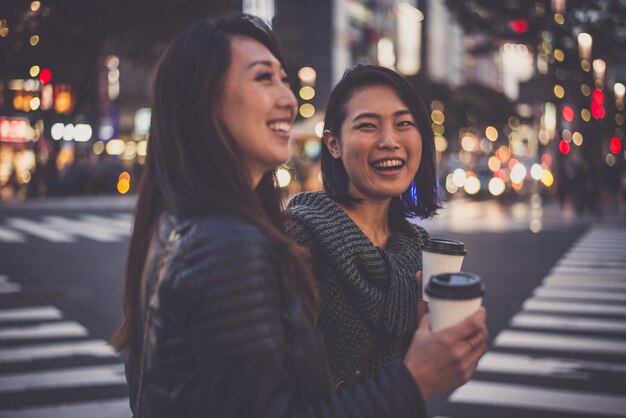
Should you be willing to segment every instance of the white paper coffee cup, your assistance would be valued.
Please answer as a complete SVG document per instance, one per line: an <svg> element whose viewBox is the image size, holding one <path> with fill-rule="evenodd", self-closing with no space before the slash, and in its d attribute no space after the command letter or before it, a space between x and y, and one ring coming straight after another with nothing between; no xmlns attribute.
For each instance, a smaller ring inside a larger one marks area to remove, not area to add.
<svg viewBox="0 0 626 418"><path fill-rule="evenodd" d="M429 302L429 296L424 292L431 276L441 273L450 272L457 272L461 270L462 265L466 251L462 242L458 241L436 238L432 238L427 241L422 249L422 297L424 301Z"/></svg>
<svg viewBox="0 0 626 418"><path fill-rule="evenodd" d="M432 276L428 286L425 291L429 296L430 300L429 305L429 309L431 329L435 332L456 324L460 322L478 310L481 306L484 293L484 286L478 276L472 273L460 272L452 272Z"/></svg>

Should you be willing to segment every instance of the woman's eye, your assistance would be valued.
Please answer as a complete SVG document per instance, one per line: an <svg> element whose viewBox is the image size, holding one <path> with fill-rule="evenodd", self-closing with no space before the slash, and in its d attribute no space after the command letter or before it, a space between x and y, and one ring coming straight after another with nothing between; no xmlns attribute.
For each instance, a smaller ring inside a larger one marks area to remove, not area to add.
<svg viewBox="0 0 626 418"><path fill-rule="evenodd" d="M358 125L357 124L357 129L371 129L375 128L375 125L371 123L362 123Z"/></svg>
<svg viewBox="0 0 626 418"><path fill-rule="evenodd" d="M397 125L402 127L411 126L415 126L415 124L411 121L402 121Z"/></svg>
<svg viewBox="0 0 626 418"><path fill-rule="evenodd" d="M258 76L254 79L257 81L264 81L271 80L273 76L273 73L268 72L264 72L257 75Z"/></svg>

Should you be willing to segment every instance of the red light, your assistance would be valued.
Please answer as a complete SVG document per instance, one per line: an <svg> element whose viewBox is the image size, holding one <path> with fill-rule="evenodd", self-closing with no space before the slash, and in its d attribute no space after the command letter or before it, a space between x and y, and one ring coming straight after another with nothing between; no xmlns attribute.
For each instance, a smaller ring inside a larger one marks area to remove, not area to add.
<svg viewBox="0 0 626 418"><path fill-rule="evenodd" d="M567 106L565 106L562 111L563 118L567 121L571 123L574 118L574 111L571 107Z"/></svg>
<svg viewBox="0 0 626 418"><path fill-rule="evenodd" d="M552 157L548 154L544 153L541 157L541 160L542 164L549 167L552 163Z"/></svg>
<svg viewBox="0 0 626 418"><path fill-rule="evenodd" d="M601 90L597 89L595 89L592 94L592 103L596 103L600 105L602 105L604 101L604 94Z"/></svg>
<svg viewBox="0 0 626 418"><path fill-rule="evenodd" d="M46 68L45 68L40 71L39 78L42 84L46 84L50 82L52 78L52 75L50 70Z"/></svg>
<svg viewBox="0 0 626 418"><path fill-rule="evenodd" d="M569 143L563 140L562 139L559 143L559 149L561 153L566 155L567 154L571 151L570 150L571 147Z"/></svg>
<svg viewBox="0 0 626 418"><path fill-rule="evenodd" d="M509 25L510 27L515 33L520 34L527 32L529 27L528 21L521 19L517 19L519 20L513 20L509 21Z"/></svg>
<svg viewBox="0 0 626 418"><path fill-rule="evenodd" d="M610 145L610 149L613 154L618 154L621 150L621 141L617 136L616 138L615 136L611 138Z"/></svg>
<svg viewBox="0 0 626 418"><path fill-rule="evenodd" d="M592 116L596 119L600 119L605 117L606 112L602 105L598 103L594 102L592 102L591 106L591 110Z"/></svg>

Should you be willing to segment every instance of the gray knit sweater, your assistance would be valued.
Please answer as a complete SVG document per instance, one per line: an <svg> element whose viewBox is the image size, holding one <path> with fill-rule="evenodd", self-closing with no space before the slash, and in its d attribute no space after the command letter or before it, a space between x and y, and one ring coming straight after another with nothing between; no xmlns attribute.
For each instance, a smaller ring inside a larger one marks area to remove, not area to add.
<svg viewBox="0 0 626 418"><path fill-rule="evenodd" d="M324 338L325 348L332 374L336 382L345 379L355 368L379 335L384 338L385 344L377 356L365 367L364 375L369 376L395 359L402 357L407 349L417 325L416 301L417 293L416 272L421 270L421 248L428 234L425 230L402 219L398 222L384 249L375 246L343 210L322 191L301 193L292 199L288 206L289 218L286 229L295 240L310 251L312 268L320 289L320 310L317 324Z"/></svg>

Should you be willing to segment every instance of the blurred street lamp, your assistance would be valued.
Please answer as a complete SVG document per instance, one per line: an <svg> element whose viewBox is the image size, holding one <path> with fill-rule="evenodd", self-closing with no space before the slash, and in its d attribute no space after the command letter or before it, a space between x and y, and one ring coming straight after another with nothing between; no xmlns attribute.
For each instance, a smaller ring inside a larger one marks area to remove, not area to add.
<svg viewBox="0 0 626 418"><path fill-rule="evenodd" d="M621 83L615 83L614 86L614 92L616 100L617 101L623 101L626 90L626 87Z"/></svg>
<svg viewBox="0 0 626 418"><path fill-rule="evenodd" d="M594 78L599 81L604 82L605 71L606 69L606 64L604 60L600 59L595 59L592 64L594 73Z"/></svg>
<svg viewBox="0 0 626 418"><path fill-rule="evenodd" d="M553 13L557 14L564 14L566 10L566 0L551 0L551 6Z"/></svg>
<svg viewBox="0 0 626 418"><path fill-rule="evenodd" d="M588 61L591 59L592 45L593 41L591 35L587 33L581 33L577 36L579 48L579 55L582 60Z"/></svg>
<svg viewBox="0 0 626 418"><path fill-rule="evenodd" d="M424 19L424 14L413 5L406 2L397 5L397 65L398 71L406 75L414 75L419 72L421 65L420 61L422 40L422 22Z"/></svg>

